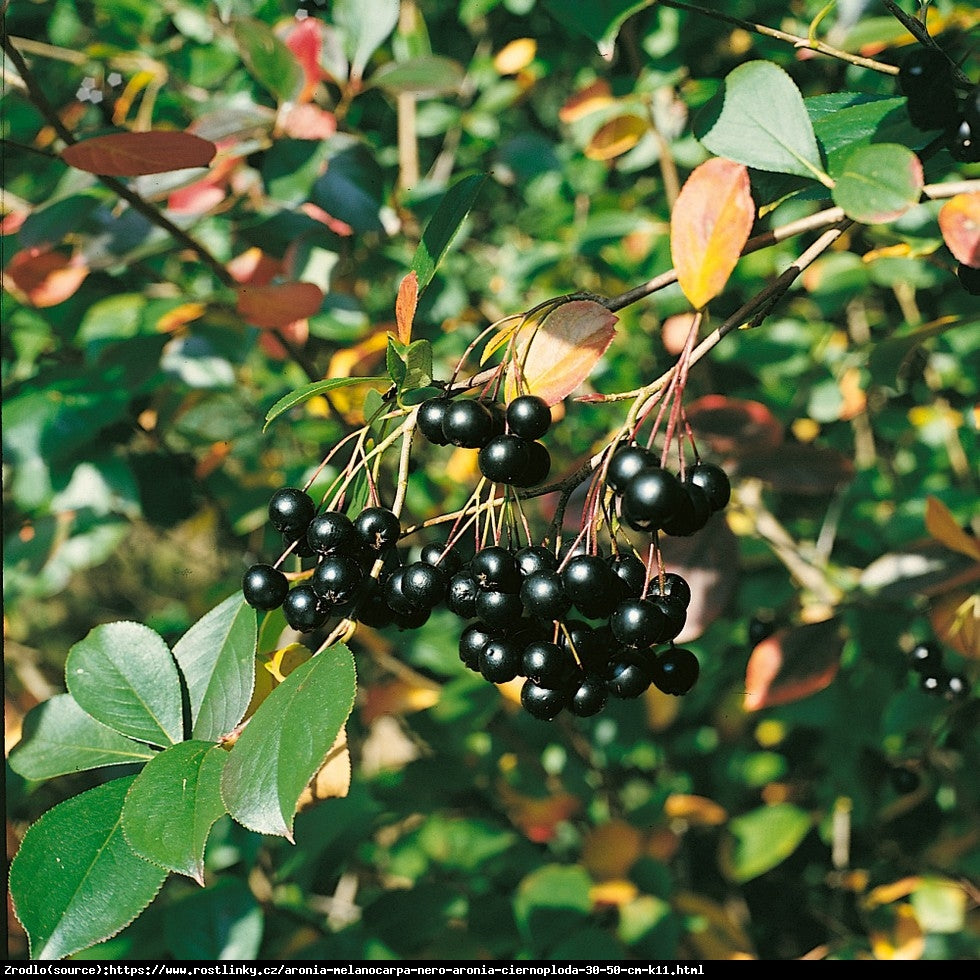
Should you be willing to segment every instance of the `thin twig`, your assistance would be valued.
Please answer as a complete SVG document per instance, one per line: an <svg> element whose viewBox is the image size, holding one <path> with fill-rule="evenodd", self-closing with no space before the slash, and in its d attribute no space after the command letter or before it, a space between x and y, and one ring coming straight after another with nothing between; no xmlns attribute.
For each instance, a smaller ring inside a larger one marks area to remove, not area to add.
<svg viewBox="0 0 980 980"><path fill-rule="evenodd" d="M959 85L968 88L972 88L973 84L960 68L938 44L929 32L925 24L907 13L893 0L881 0L888 10L921 44L934 50L940 51L949 62L955 82Z"/></svg>

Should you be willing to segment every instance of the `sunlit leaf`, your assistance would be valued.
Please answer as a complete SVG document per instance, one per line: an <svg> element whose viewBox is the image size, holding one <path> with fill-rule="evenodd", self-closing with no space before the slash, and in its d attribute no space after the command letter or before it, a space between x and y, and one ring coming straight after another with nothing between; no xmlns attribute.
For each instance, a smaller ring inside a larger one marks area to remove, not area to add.
<svg viewBox="0 0 980 980"><path fill-rule="evenodd" d="M389 378L383 377L341 377L327 379L309 384L288 394L275 403L266 414L265 427L288 410L301 404L318 395L325 394L335 389L357 385L388 385Z"/></svg>
<svg viewBox="0 0 980 980"><path fill-rule="evenodd" d="M533 61L537 50L537 42L532 38L525 37L515 39L504 46L494 57L494 67L501 75L511 75L519 73Z"/></svg>
<svg viewBox="0 0 980 980"><path fill-rule="evenodd" d="M699 310L723 290L738 260L753 225L755 214L747 168L728 160L718 158L707 161L696 168L684 184L671 215L671 253L679 284L692 306Z"/></svg>
<svg viewBox="0 0 980 980"><path fill-rule="evenodd" d="M411 342L412 327L418 300L419 285L417 273L413 270L406 275L401 281L396 299L395 310L398 338L402 344L407 345Z"/></svg>
<svg viewBox="0 0 980 980"><path fill-rule="evenodd" d="M307 282L289 282L262 286L245 285L238 287L236 310L243 318L253 325L268 328L280 328L318 312L323 300L323 292L317 285Z"/></svg>
<svg viewBox="0 0 980 980"><path fill-rule="evenodd" d="M215 144L189 132L157 130L142 132L119 132L90 138L65 147L61 154L64 161L77 169L99 175L121 177L155 174L188 168L208 166L216 152Z"/></svg>
<svg viewBox="0 0 980 980"><path fill-rule="evenodd" d="M81 257L74 257L39 246L34 246L16 253L10 260L3 272L4 287L9 289L26 303L39 308L51 307L67 300L76 292L89 273L89 268Z"/></svg>
<svg viewBox="0 0 980 980"><path fill-rule="evenodd" d="M634 147L649 129L649 121L635 114L626 114L614 118L601 126L592 137L584 150L585 155L590 159L603 161L612 159L625 153Z"/></svg>
<svg viewBox="0 0 980 980"><path fill-rule="evenodd" d="M926 499L925 524L928 532L936 540L954 550L980 561L980 544L975 537L969 534L958 524L946 505L933 495L929 495Z"/></svg>
<svg viewBox="0 0 980 980"><path fill-rule="evenodd" d="M565 866L552 864L540 867L533 871L519 884L513 900L514 917L521 932L534 948L546 948L561 938L570 935L582 925L591 908L590 889L593 883L585 869L578 865Z"/></svg>
<svg viewBox="0 0 980 980"><path fill-rule="evenodd" d="M929 618L935 635L940 642L949 646L964 657L975 660L980 660L980 591L965 589L958 589L937 596L930 605Z"/></svg>
<svg viewBox="0 0 980 980"><path fill-rule="evenodd" d="M791 804L784 803L758 808L732 819L727 826L731 837L722 845L721 864L726 874L737 882L746 882L777 866L794 852L812 827L812 820L807 812Z"/></svg>
<svg viewBox="0 0 980 980"><path fill-rule="evenodd" d="M326 799L346 797L350 790L352 772L350 752L347 743L346 729L341 729L324 762L301 794L297 803L297 812L301 812L312 807Z"/></svg>
<svg viewBox="0 0 980 980"><path fill-rule="evenodd" d="M947 246L960 263L973 267L980 267L980 191L968 194L959 194L947 201L940 210L938 218L940 229Z"/></svg>
<svg viewBox="0 0 980 980"><path fill-rule="evenodd" d="M851 218L866 223L881 223L894 220L918 203L924 181L922 165L917 156L905 147L897 144L874 144L856 148L848 157L832 191L834 202Z"/></svg>
<svg viewBox="0 0 980 980"><path fill-rule="evenodd" d="M609 84L607 80L600 78L584 88L577 91L569 97L559 111L559 118L563 123L570 124L614 103L614 98Z"/></svg>
<svg viewBox="0 0 980 980"><path fill-rule="evenodd" d="M644 836L636 827L622 820L614 819L602 823L592 829L582 843L582 863L594 879L602 881L627 877L630 869L643 853L644 845Z"/></svg>
<svg viewBox="0 0 980 980"><path fill-rule="evenodd" d="M302 92L304 84L304 72L292 50L274 34L271 27L258 19L241 18L234 21L233 33L244 62L252 76L280 103L296 99Z"/></svg>
<svg viewBox="0 0 980 980"><path fill-rule="evenodd" d="M612 342L618 318L602 305L592 300L573 300L560 305L538 323L524 327L515 345L515 361L520 373L520 389L518 385L518 370L508 369L505 398L510 402L521 390L539 396L549 405L555 405L577 388L588 376Z"/></svg>
<svg viewBox="0 0 980 980"><path fill-rule="evenodd" d="M668 818L682 820L689 824L697 826L717 826L723 824L728 818L728 813L721 805L705 797L689 794L673 793L664 801L664 813Z"/></svg>
<svg viewBox="0 0 980 980"><path fill-rule="evenodd" d="M393 31L398 21L399 0L334 0L332 12L333 23L343 32L346 50L350 61L352 79L360 79L371 56Z"/></svg>
<svg viewBox="0 0 980 980"><path fill-rule="evenodd" d="M810 623L778 631L755 646L746 667L744 707L747 712L800 700L826 688L835 678L839 668L843 642L843 636L839 622L835 617L818 623Z"/></svg>

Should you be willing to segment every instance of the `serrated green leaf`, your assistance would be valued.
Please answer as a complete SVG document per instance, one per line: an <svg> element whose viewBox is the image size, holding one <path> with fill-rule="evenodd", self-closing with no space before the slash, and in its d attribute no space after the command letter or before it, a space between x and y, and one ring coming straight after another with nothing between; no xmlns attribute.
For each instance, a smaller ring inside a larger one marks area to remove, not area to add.
<svg viewBox="0 0 980 980"><path fill-rule="evenodd" d="M344 34L345 46L351 65L351 78L360 78L371 56L393 31L398 21L399 9L399 0L335 0L332 12L333 22Z"/></svg>
<svg viewBox="0 0 980 980"><path fill-rule="evenodd" d="M880 223L894 220L918 203L924 181L922 164L912 151L898 144L873 144L859 147L847 156L832 193L834 201L852 219L866 223Z"/></svg>
<svg viewBox="0 0 980 980"><path fill-rule="evenodd" d="M263 432L271 422L290 409L318 395L340 388L360 384L384 384L389 380L384 377L345 377L325 380L311 383L293 391L277 401L267 412Z"/></svg>
<svg viewBox="0 0 980 980"><path fill-rule="evenodd" d="M392 94L411 93L421 97L456 92L464 79L464 72L458 63L446 57L431 55L388 64L377 70L370 78L368 87L379 87Z"/></svg>
<svg viewBox="0 0 980 980"><path fill-rule="evenodd" d="M192 738L213 742L233 729L242 718L250 700L254 679L257 627L255 611L245 604L241 593L236 593L207 614L190 628L174 647L173 654L184 678L190 705Z"/></svg>
<svg viewBox="0 0 980 980"><path fill-rule="evenodd" d="M205 845L211 828L215 821L226 812L220 793L221 774L229 755L226 750L212 742L192 740L167 748L146 765L129 790L122 811L122 825L127 841L139 856L165 868L188 876L203 884Z"/></svg>
<svg viewBox="0 0 980 980"><path fill-rule="evenodd" d="M222 797L232 817L246 827L255 831L289 837L299 798L307 784L325 760L337 735L352 710L356 686L354 661L345 645L337 645L329 648L293 670L264 701L249 721L233 748L221 780Z"/></svg>
<svg viewBox="0 0 980 980"><path fill-rule="evenodd" d="M263 933L264 917L262 909L246 883L238 877L222 877L213 886L186 895L169 906L164 923L164 931L168 947L175 957L181 960L254 960L258 955Z"/></svg>
<svg viewBox="0 0 980 980"><path fill-rule="evenodd" d="M722 851L722 865L732 879L740 883L753 879L778 865L795 851L812 826L812 820L806 812L791 804L783 803L758 808L731 820L728 827L731 836Z"/></svg>
<svg viewBox="0 0 980 980"><path fill-rule="evenodd" d="M66 663L66 683L68 690L80 707L99 722L131 738L162 746L179 742L183 736L182 701L178 671L171 652L161 637L153 630L141 624L129 622L116 622L97 627L70 649Z"/></svg>
<svg viewBox="0 0 980 980"><path fill-rule="evenodd" d="M17 916L28 934L32 959L59 959L113 936L138 916L154 898L168 874L165 870L140 858L128 844L121 830L121 814L124 798L135 777L125 777L102 785L74 797L52 808L29 828L11 865L9 883Z"/></svg>
<svg viewBox="0 0 980 980"><path fill-rule="evenodd" d="M235 22L233 28L235 40L246 66L255 79L280 102L290 101L299 93L303 80L302 71L296 58L290 50L273 32L272 28L259 20L243 18Z"/></svg>
<svg viewBox="0 0 980 980"><path fill-rule="evenodd" d="M145 762L153 758L156 753L145 745L128 738L98 722L79 707L71 695L61 693L33 708L25 718L21 740L10 753L9 761L12 770L27 779L41 780L103 766Z"/></svg>
<svg viewBox="0 0 980 980"><path fill-rule="evenodd" d="M776 65L765 61L751 61L731 71L719 91L698 114L694 124L695 134L711 152L760 170L797 175L819 180L828 186L832 183L824 172L817 141L800 92L788 74Z"/></svg>
<svg viewBox="0 0 980 980"><path fill-rule="evenodd" d="M431 280L438 265L472 206L486 178L486 174L474 174L457 181L447 192L425 229L411 266L418 276L418 288L420 295Z"/></svg>

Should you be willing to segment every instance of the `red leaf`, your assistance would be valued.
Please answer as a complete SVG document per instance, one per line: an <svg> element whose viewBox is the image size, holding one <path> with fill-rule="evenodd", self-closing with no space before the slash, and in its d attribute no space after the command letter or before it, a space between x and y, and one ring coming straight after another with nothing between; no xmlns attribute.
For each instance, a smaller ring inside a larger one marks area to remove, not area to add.
<svg viewBox="0 0 980 980"><path fill-rule="evenodd" d="M270 284L275 277L283 273L283 267L282 263L263 252L260 248L253 246L231 260L227 263L227 269L231 276L239 283L252 286L265 286Z"/></svg>
<svg viewBox="0 0 980 980"><path fill-rule="evenodd" d="M808 444L785 443L777 447L741 454L737 460L736 471L738 475L759 478L778 491L797 494L817 496L833 492L838 486L850 482L854 474L854 465L851 460L833 448Z"/></svg>
<svg viewBox="0 0 980 980"><path fill-rule="evenodd" d="M959 262L974 268L980 267L980 192L966 194L959 194L950 199L940 210L938 218L940 228L947 246Z"/></svg>
<svg viewBox="0 0 980 980"><path fill-rule="evenodd" d="M686 624L676 639L677 643L682 644L695 640L722 614L735 590L739 575L739 548L737 539L721 515L714 515L702 530L688 537L661 535L660 543L667 571L678 573L687 581L691 590L691 600L688 608Z"/></svg>
<svg viewBox="0 0 980 980"><path fill-rule="evenodd" d="M686 414L697 438L707 443L716 454L730 456L777 446L783 441L783 426L762 403L728 398L722 395L709 395L695 401L687 407Z"/></svg>
<svg viewBox="0 0 980 980"><path fill-rule="evenodd" d="M312 104L290 105L280 116L277 130L284 136L301 140L323 140L333 136L337 128L335 115Z"/></svg>
<svg viewBox="0 0 980 980"><path fill-rule="evenodd" d="M89 270L80 257L69 257L60 252L35 246L16 253L3 273L4 285L19 297L21 301L39 308L54 306L70 298L77 290L88 274Z"/></svg>
<svg viewBox="0 0 980 980"><path fill-rule="evenodd" d="M243 285L238 288L237 310L244 319L256 326L270 328L281 328L298 320L305 319L318 311L323 299L323 293L317 285L306 282L289 282L280 284L260 286Z"/></svg>
<svg viewBox="0 0 980 980"><path fill-rule="evenodd" d="M723 290L740 256L753 225L755 214L747 167L722 158L713 158L698 166L687 179L676 201L671 218L671 253L681 289L694 308L700 309Z"/></svg>
<svg viewBox="0 0 980 980"><path fill-rule="evenodd" d="M146 132L122 132L91 138L66 147L61 154L64 161L74 168L98 175L122 177L146 175L209 165L216 152L215 144L190 133L174 131L150 131Z"/></svg>
<svg viewBox="0 0 980 980"><path fill-rule="evenodd" d="M418 300L418 277L414 269L402 279L396 299L395 310L398 338L401 343L407 345L411 340L412 328Z"/></svg>
<svg viewBox="0 0 980 980"><path fill-rule="evenodd" d="M592 300L575 300L561 304L545 316L544 320L525 325L521 330L516 344L515 359L521 367L522 390L540 396L549 406L556 404L572 392L586 379L613 339L618 318L602 305ZM509 401L518 395L516 371L508 369L505 398Z"/></svg>
<svg viewBox="0 0 980 980"><path fill-rule="evenodd" d="M283 38L285 44L293 53L303 72L305 85L296 100L300 103L306 103L311 100L317 85L327 75L320 64L320 55L322 47L322 25L316 17L309 17L296 22Z"/></svg>
<svg viewBox="0 0 980 980"><path fill-rule="evenodd" d="M345 237L349 237L353 235L353 228L348 224L334 217L312 202L306 202L300 205L300 210L310 218L325 225L336 234Z"/></svg>
<svg viewBox="0 0 980 980"><path fill-rule="evenodd" d="M279 333L295 347L301 348L309 338L309 324L307 319L300 319L279 328ZM273 359L283 361L288 360L289 354L283 344L272 333L263 333L259 338L259 343L262 349Z"/></svg>
<svg viewBox="0 0 980 980"><path fill-rule="evenodd" d="M752 652L746 670L744 708L748 711L754 711L799 700L826 688L836 676L843 645L843 638L836 617L819 623L808 624L779 631L757 645Z"/></svg>

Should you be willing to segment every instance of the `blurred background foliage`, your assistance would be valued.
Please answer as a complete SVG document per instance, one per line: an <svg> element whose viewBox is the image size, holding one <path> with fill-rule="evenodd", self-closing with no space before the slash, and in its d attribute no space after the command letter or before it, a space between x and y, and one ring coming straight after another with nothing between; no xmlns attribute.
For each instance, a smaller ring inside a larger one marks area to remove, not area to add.
<svg viewBox="0 0 980 980"><path fill-rule="evenodd" d="M349 793L301 813L294 847L219 821L207 849L208 888L173 880L136 924L82 956L244 958L967 958L977 955L980 855L977 699L945 700L920 691L906 654L921 639L942 644L948 667L977 685L976 554L978 338L977 301L960 288L936 222L939 203L918 206L890 225L856 228L816 263L763 327L731 336L691 372L687 398L705 456L726 463L737 485L730 517L667 556L690 580L698 601L688 643L702 663L700 684L682 701L657 693L611 705L599 718L542 724L519 711L515 690L493 688L459 663L453 617L437 614L417 633L360 629L351 642L359 664L359 700L347 729L353 772ZM247 564L279 554L264 509L278 486L302 485L329 448L362 418L363 390L312 401L262 432L263 414L284 394L313 377L380 374L398 286L435 204L461 174L492 174L420 304L414 335L432 340L442 379L486 323L576 289L612 296L669 269L668 215L678 184L705 156L690 123L730 69L752 58L780 63L807 96L843 91L892 96L895 79L690 12L655 4L627 18L610 58L599 53L595 10L636 6L520 0L313 0L23 1L9 8L5 25L64 124L79 138L117 129L186 128L219 144L211 170L138 178L132 184L227 266L238 283L307 278L327 293L319 313L274 333L242 323L230 292L199 259L90 176L67 167L52 153L53 128L13 79L4 92L3 315L6 737L9 748L29 707L62 689L66 650L99 622L144 621L170 641L237 587ZM616 340L588 382L587 392L625 392L669 367L687 302L674 286L622 311ZM896 64L914 41L878 3L840 2L818 29L833 45ZM407 506L422 521L460 506L476 474L472 454L418 445ZM749 712L744 704L748 655L771 631L802 648L798 691ZM622 406L570 402L548 438L557 477L574 469L621 421ZM7 770L8 851L36 815L89 784L85 775L31 786ZM712 315L726 317L800 253L795 238L743 259ZM939 0L930 7L930 29L975 78L977 12L972 4ZM805 36L824 2L738 2L724 12ZM926 164L927 181L980 174L941 151ZM772 228L816 209L799 196L776 206L764 220ZM778 197L771 178L755 174L757 203ZM263 631L265 655L283 642L275 619ZM11 919L11 955L24 956L23 936ZM638 120L612 132L601 127L624 114ZM833 630L799 632L833 614ZM925 523L929 496L942 520ZM531 520L550 518L546 499Z"/></svg>

